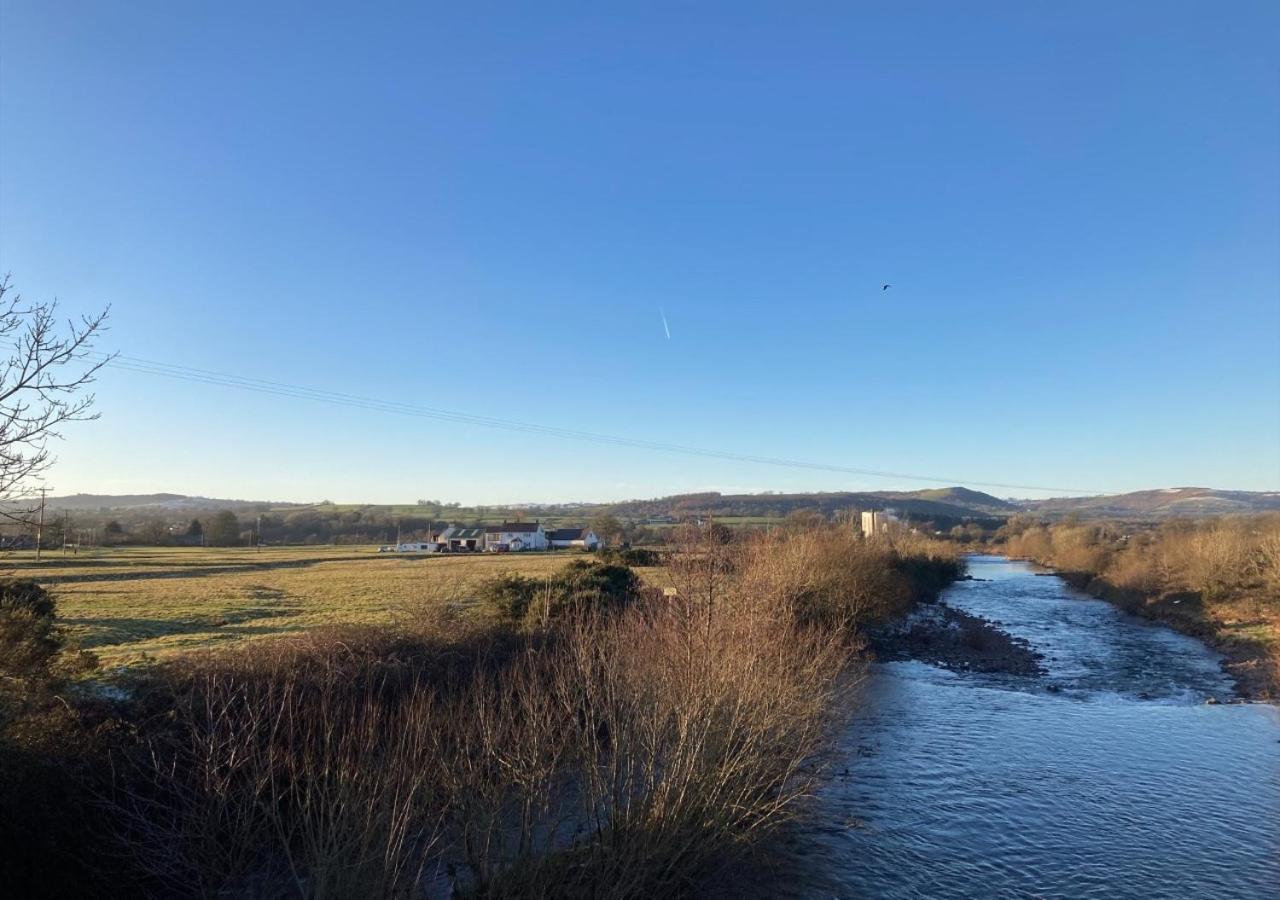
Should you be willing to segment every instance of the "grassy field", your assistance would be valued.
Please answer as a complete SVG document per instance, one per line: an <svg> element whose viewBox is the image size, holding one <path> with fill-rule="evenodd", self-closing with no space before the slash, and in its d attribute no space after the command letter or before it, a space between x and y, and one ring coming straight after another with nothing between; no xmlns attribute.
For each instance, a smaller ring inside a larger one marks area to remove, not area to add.
<svg viewBox="0 0 1280 900"><path fill-rule="evenodd" d="M30 552L8 554L3 561L12 576L37 580L56 594L59 618L74 641L97 654L106 666L129 664L182 651L304 630L315 626L354 623L388 623L413 617L426 605L465 601L477 579L510 572L534 576L548 574L581 554L577 552L416 556L377 553L375 548L323 546L275 549L121 548L69 556L47 552L39 563Z"/></svg>

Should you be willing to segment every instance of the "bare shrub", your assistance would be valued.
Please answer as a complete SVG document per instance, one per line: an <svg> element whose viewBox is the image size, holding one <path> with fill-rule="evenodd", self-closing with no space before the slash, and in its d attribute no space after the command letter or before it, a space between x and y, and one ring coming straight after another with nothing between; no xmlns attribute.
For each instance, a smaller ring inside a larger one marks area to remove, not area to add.
<svg viewBox="0 0 1280 900"><path fill-rule="evenodd" d="M513 664L494 671L481 666L468 686L442 708L441 722L450 724L442 733L442 761L454 840L461 858L469 868L471 890L481 893L494 893L510 872L534 870L566 843L562 831L572 817L567 759L582 723L564 697L550 686L558 655L527 649Z"/></svg>
<svg viewBox="0 0 1280 900"><path fill-rule="evenodd" d="M1159 590L1164 581L1157 561L1152 553L1144 552L1142 548L1130 547L1115 556L1106 571L1107 578L1120 587L1144 593L1151 593Z"/></svg>
<svg viewBox="0 0 1280 900"><path fill-rule="evenodd" d="M738 590L742 595L756 598L809 620L856 628L877 622L904 610L911 598L911 586L898 565L898 556L887 540L865 541L848 529L820 528L789 534L761 535L744 543L738 558Z"/></svg>
<svg viewBox="0 0 1280 900"><path fill-rule="evenodd" d="M1267 587L1280 597L1280 515L1264 517L1258 524L1256 531L1256 564L1259 577Z"/></svg>
<svg viewBox="0 0 1280 900"><path fill-rule="evenodd" d="M790 574L759 571L744 561L744 548L694 536L672 559L675 597L642 596L623 609L596 607L561 622L551 644L495 675L484 674L455 702L460 715L457 750L449 762L464 854L477 895L631 897L661 895L688 889L714 860L725 859L797 812L821 770L822 749L851 697L844 683L860 670L844 629L803 624L795 614ZM814 543L795 551L803 563Z"/></svg>
<svg viewBox="0 0 1280 900"><path fill-rule="evenodd" d="M1187 587L1209 597L1224 595L1241 586L1248 569L1251 557L1248 534L1229 521L1211 521L1189 533L1183 542L1183 574Z"/></svg>
<svg viewBox="0 0 1280 900"><path fill-rule="evenodd" d="M820 754L843 705L839 685L854 661L839 630L804 626L764 604L725 593L706 610L651 600L609 622L598 618L577 623L556 669L558 692L581 713L575 748L581 807L592 840L575 845L571 865L556 874L580 885L586 879L597 896L640 897L686 888L717 857L743 847L796 813L820 772Z"/></svg>
<svg viewBox="0 0 1280 900"><path fill-rule="evenodd" d="M690 891L704 874L799 812L822 771L829 740L851 704L862 663L856 629L897 612L961 565L954 551L913 539L865 541L845 530L824 526L786 536L727 537L720 529L689 530L665 570L675 595L638 591L630 571L611 579L608 565L574 566L561 597L536 584L502 624L469 624L440 611L407 615L400 631L368 628L316 633L195 659L165 668L155 706L161 714L121 777L117 802L157 882L206 895L292 893L310 897L377 897L411 893L433 862L455 873L455 889L477 896L645 897Z"/></svg>
<svg viewBox="0 0 1280 900"><path fill-rule="evenodd" d="M404 677L393 665L367 665L341 645L280 644L202 663L173 681L171 724L147 743L144 752L123 774L115 804L133 826L132 835L153 878L164 885L209 896L226 893L269 893L290 882L299 895L311 897L384 897L402 893L415 884L440 828L440 781L436 750L437 718L435 697L414 676Z"/></svg>
<svg viewBox="0 0 1280 900"><path fill-rule="evenodd" d="M1044 562L1048 561L1052 554L1052 542L1048 528L1041 526L1031 526L1008 538L1006 545L1006 550L1011 556L1025 558Z"/></svg>
<svg viewBox="0 0 1280 900"><path fill-rule="evenodd" d="M1106 569L1111 557L1110 549L1105 542L1105 534L1096 526L1081 525L1077 526L1068 525L1055 528L1050 532L1050 554L1055 565L1064 570L1085 573L1099 573Z"/></svg>

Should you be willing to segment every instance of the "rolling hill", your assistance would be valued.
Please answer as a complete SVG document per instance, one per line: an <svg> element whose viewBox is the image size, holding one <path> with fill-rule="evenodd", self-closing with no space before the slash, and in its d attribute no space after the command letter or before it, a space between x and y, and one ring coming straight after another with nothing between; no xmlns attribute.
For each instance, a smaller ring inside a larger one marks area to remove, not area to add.
<svg viewBox="0 0 1280 900"><path fill-rule="evenodd" d="M486 517L521 514L541 518L587 517L604 509L624 519L639 521L659 517L709 516L718 518L779 519L799 509L818 510L828 516L853 510L892 509L912 517L946 519L1000 519L1020 512L1051 519L1074 515L1087 518L1110 517L1142 520L1280 511L1280 492L1251 492L1192 487L1157 489L1120 494L1033 500L1003 499L963 486L913 491L838 492L735 494L709 492L607 503L512 504L427 510L415 506L351 505L341 509L375 509L399 515L434 515L442 519ZM79 494L48 498L47 509L89 512L117 511L134 514L179 515L227 509L237 512L293 511L325 508L325 505L200 497L171 493L125 495Z"/></svg>
<svg viewBox="0 0 1280 900"><path fill-rule="evenodd" d="M252 509L279 508L302 505L264 501L240 500L211 498L170 493L122 495L92 494L80 493L66 496L48 497L45 508L52 510L85 511L114 510L153 510L157 512L226 509L237 511Z"/></svg>
<svg viewBox="0 0 1280 900"><path fill-rule="evenodd" d="M1007 516L1018 511L1019 507L993 496L961 487L909 492L849 492L726 494L712 492L627 501L609 505L613 514L628 518L641 518L657 516L690 516L780 518L800 509L816 509L827 515L854 510L879 510L889 508L914 516L958 519L978 517L986 518Z"/></svg>
<svg viewBox="0 0 1280 900"><path fill-rule="evenodd" d="M1016 501L1021 507L1034 514L1052 518L1074 515L1086 517L1115 517L1135 519L1159 519L1183 516L1211 516L1235 513L1256 513L1280 510L1280 492L1258 492L1219 490L1197 487L1182 487L1140 491L1123 494L1041 500Z"/></svg>

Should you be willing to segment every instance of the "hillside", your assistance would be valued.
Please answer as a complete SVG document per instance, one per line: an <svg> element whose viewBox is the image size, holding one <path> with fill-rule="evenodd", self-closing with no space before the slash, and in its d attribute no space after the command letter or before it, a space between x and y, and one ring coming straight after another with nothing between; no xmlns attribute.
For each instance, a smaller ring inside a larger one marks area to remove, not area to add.
<svg viewBox="0 0 1280 900"><path fill-rule="evenodd" d="M1184 487L1140 491L1123 494L1041 500L1016 501L1025 509L1037 515L1054 518L1072 515L1091 517L1112 517L1142 519L1159 519L1186 516L1190 517L1280 511L1280 492L1261 492L1233 491L1194 487Z"/></svg>
<svg viewBox="0 0 1280 900"><path fill-rule="evenodd" d="M99 513L105 511L159 515L229 509L237 512L306 510L344 512L362 510L409 516L429 515L445 519L523 514L527 516L547 518L584 517L605 509L622 518L637 520L666 516L681 518L692 516L781 518L798 509L817 509L828 515L855 510L894 508L900 512L925 517L959 518L1005 516L1017 511L1019 507L987 494L961 487L917 491L726 494L711 492L607 503L516 504L483 506L405 505L364 505L294 504L264 501L219 499L168 493L133 495L78 494L47 499L48 509Z"/></svg>
<svg viewBox="0 0 1280 900"><path fill-rule="evenodd" d="M946 488L922 490L913 492L879 492L875 495L887 498L903 498L904 502L916 500L938 502L986 514L999 515L1008 515L1018 511L1020 507L1015 503L985 493L960 486Z"/></svg>
<svg viewBox="0 0 1280 900"><path fill-rule="evenodd" d="M1280 492L1229 491L1195 487L1148 490L1123 494L1031 500L1007 500L963 486L909 491L725 494L709 492L605 503L574 503L462 506L433 503L394 505L366 504L334 505L212 498L169 493L127 495L81 494L48 498L48 510L94 513L109 511L134 516L174 514L180 516L226 509L240 513L257 512L339 514L359 511L381 515L466 520L521 515L552 520L583 520L604 509L628 521L709 516L719 518L780 519L799 509L819 510L827 516L850 511L892 508L909 516L939 520L996 519L1023 512L1048 518L1071 516L1140 519L1207 516L1280 510Z"/></svg>
<svg viewBox="0 0 1280 900"><path fill-rule="evenodd" d="M960 487L908 492L853 492L726 494L711 492L622 502L610 505L612 513L628 518L701 515L729 517L781 518L799 509L817 509L827 515L854 510L879 510L889 508L914 516L956 519L1006 516L1018 511L1018 507L996 497Z"/></svg>
<svg viewBox="0 0 1280 900"><path fill-rule="evenodd" d="M170 493L123 495L93 494L80 493L66 496L49 497L46 502L46 509L74 511L127 510L181 511L229 509L235 511L280 508L299 505L274 502L210 498Z"/></svg>

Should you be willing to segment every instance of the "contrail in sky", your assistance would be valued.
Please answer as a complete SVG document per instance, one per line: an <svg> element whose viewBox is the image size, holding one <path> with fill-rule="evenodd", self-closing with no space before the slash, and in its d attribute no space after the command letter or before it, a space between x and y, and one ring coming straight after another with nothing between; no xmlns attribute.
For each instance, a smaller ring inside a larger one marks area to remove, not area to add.
<svg viewBox="0 0 1280 900"><path fill-rule="evenodd" d="M669 341L671 338L670 332L667 320L665 316L665 312L660 305L659 310L667 340Z"/></svg>

